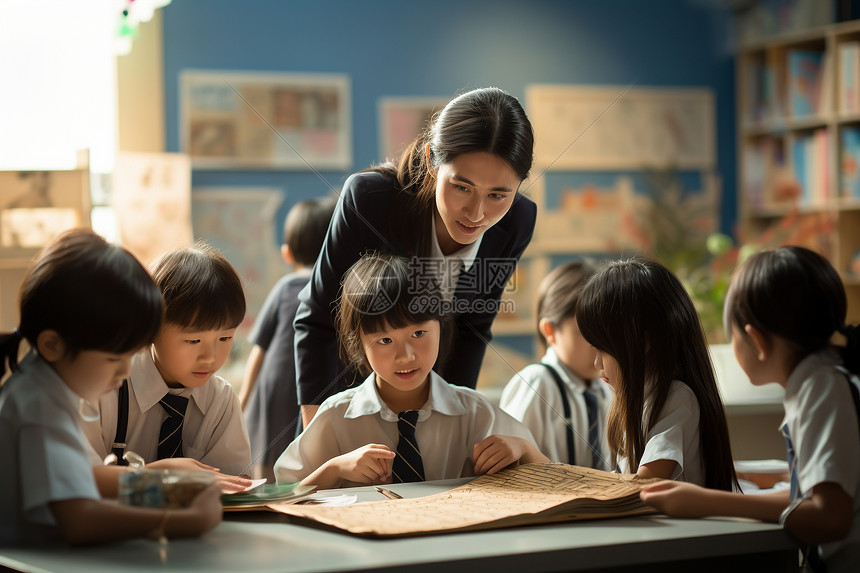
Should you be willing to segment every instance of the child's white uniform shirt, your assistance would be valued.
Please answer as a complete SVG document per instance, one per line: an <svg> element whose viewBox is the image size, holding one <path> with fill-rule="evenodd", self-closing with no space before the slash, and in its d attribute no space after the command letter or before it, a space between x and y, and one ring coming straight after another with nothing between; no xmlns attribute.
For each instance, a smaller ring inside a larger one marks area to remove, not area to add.
<svg viewBox="0 0 860 573"><path fill-rule="evenodd" d="M49 502L73 499L100 499L88 454L88 446L81 427L81 417L94 414L93 408L65 384L52 367L34 352L30 352L20 364L20 369L10 377L0 395L0 457L4 465L0 475L0 545L59 537L59 532L49 506Z"/></svg>
<svg viewBox="0 0 860 573"><path fill-rule="evenodd" d="M142 456L147 464L157 460L157 448L161 425L168 416L159 402L167 392L189 398L182 433L183 457L192 458L219 469L224 474L237 475L250 472L251 457L248 433L238 398L231 385L221 377L214 375L199 388L169 388L158 371L148 347L133 357L129 382L129 406L126 448ZM85 432L95 452L93 462L109 454L116 434L118 403L117 390L103 396L98 403L101 422L85 423Z"/></svg>
<svg viewBox="0 0 860 573"><path fill-rule="evenodd" d="M828 572L855 572L860 564L860 428L846 375L835 367L843 363L835 349L830 348L807 356L797 365L788 378L784 400L785 414L784 424L788 426L796 458L799 495L810 492L815 485L829 481L840 486L853 500L852 522L848 536L844 540L821 545L821 556L826 562ZM853 384L858 384L854 376Z"/></svg>
<svg viewBox="0 0 860 573"><path fill-rule="evenodd" d="M562 399L555 381L547 367L540 364L529 365L512 377L503 390L500 403L502 409L528 427L535 439L541 452L554 462L562 462L588 467L592 467L592 453L588 441L588 420L586 403L583 394L587 387L585 382L560 361L554 349L550 347L540 361L552 366L561 376L571 410L572 425L576 460L568 460L567 434ZM612 388L600 379L591 381L592 387L598 399L598 416L601 441L600 464L596 469L609 470L613 469L606 443L606 426L608 411L612 398Z"/></svg>
<svg viewBox="0 0 860 573"><path fill-rule="evenodd" d="M504 412L477 391L462 387L450 385L431 370L429 398L420 410L416 430L416 438L422 458L426 480L447 479L474 475L472 456L474 444L493 434L520 437L534 444L534 439L527 428ZM375 383L375 374L371 375L360 385L337 394L324 401L312 421L299 437L290 444L275 464L275 473L279 482L300 481L331 459L369 444L383 444L395 452L399 438L397 414L388 408L379 396ZM344 480L339 486L347 487L361 484Z"/></svg>
<svg viewBox="0 0 860 573"><path fill-rule="evenodd" d="M699 429L699 404L693 391L685 384L677 380L672 382L671 388L663 408L655 425L646 435L646 444L639 466L661 459L672 460L678 463L672 476L674 480L692 483L705 486L705 475L701 452ZM651 393L646 393L643 416L643 423L647 424L653 404ZM626 457L618 457L618 470L623 473L629 473Z"/></svg>

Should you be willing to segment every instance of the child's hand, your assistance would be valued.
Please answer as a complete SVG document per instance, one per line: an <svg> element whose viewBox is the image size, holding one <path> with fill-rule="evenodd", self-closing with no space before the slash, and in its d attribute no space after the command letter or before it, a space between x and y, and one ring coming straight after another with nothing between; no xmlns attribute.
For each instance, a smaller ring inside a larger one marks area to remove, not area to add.
<svg viewBox="0 0 860 573"><path fill-rule="evenodd" d="M211 530L221 522L223 515L223 508L220 497L221 492L217 484L213 484L202 491L194 498L187 509L190 513L186 530L181 521L177 524L182 530L176 533L171 532L175 536L198 536ZM168 520L168 530L170 524Z"/></svg>
<svg viewBox="0 0 860 573"><path fill-rule="evenodd" d="M475 463L474 470L476 475L493 474L519 461L526 451L523 439L509 436L492 435L475 444L473 448L473 459Z"/></svg>
<svg viewBox="0 0 860 573"><path fill-rule="evenodd" d="M203 470L217 472L221 471L217 468L213 467L191 458L183 458L167 458L151 462L145 465L147 468L198 471Z"/></svg>
<svg viewBox="0 0 860 573"><path fill-rule="evenodd" d="M249 476L245 475L235 476L216 472L216 484L220 487L221 493L226 494L238 493L246 490L253 482Z"/></svg>
<svg viewBox="0 0 860 573"><path fill-rule="evenodd" d="M360 483L390 483L391 477L391 461L397 455L389 447L379 444L369 444L362 447L332 459L330 463L337 467L338 476L342 479Z"/></svg>
<svg viewBox="0 0 860 573"><path fill-rule="evenodd" d="M216 478L216 482L222 493L227 494L235 493L243 491L252 484L252 480L247 476L235 476L221 473L219 469L191 458L167 458L147 464L147 467L158 469L209 471L214 473Z"/></svg>
<svg viewBox="0 0 860 573"><path fill-rule="evenodd" d="M645 503L655 508L662 513L673 517L688 518L704 517L709 514L703 509L704 501L708 494L708 490L697 485L689 483L668 480L644 486L640 493L640 499Z"/></svg>

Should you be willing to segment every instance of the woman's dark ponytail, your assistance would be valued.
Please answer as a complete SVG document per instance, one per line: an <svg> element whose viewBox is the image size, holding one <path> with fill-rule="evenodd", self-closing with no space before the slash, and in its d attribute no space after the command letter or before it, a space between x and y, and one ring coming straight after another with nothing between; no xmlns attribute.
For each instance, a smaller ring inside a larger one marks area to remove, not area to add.
<svg viewBox="0 0 860 573"><path fill-rule="evenodd" d="M18 358L22 337L19 331L15 330L15 332L0 334L0 377L5 376L7 363L11 373L18 369Z"/></svg>
<svg viewBox="0 0 860 573"><path fill-rule="evenodd" d="M844 324L837 330L846 338L846 344L842 351L843 364L846 369L855 374L860 375L860 328L856 325L850 325Z"/></svg>

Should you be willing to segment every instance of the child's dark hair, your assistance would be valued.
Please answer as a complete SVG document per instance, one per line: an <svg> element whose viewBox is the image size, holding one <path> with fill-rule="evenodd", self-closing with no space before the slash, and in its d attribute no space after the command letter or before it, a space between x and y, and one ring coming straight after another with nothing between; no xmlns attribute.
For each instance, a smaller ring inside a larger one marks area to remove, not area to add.
<svg viewBox="0 0 860 573"><path fill-rule="evenodd" d="M283 242L288 245L296 263L303 266L312 266L321 250L336 203L336 199L332 197L326 197L301 201L291 208L285 220Z"/></svg>
<svg viewBox="0 0 860 573"><path fill-rule="evenodd" d="M542 281L538 289L537 316L538 325L537 330L539 338L544 348L547 348L547 341L540 326L540 320L547 319L553 326L557 327L567 320L575 316L577 305L581 291L587 281L595 272L595 267L587 260L576 260L564 264L551 271Z"/></svg>
<svg viewBox="0 0 860 573"><path fill-rule="evenodd" d="M361 257L344 275L336 318L340 355L344 363L351 364L365 376L372 372L361 339L361 334L379 332L389 328L395 329L432 320L438 321L440 325L440 346L437 364L443 364L450 338L450 315L443 311L444 303L433 278L421 276L420 267L411 264L406 258L381 253L368 253Z"/></svg>
<svg viewBox="0 0 860 573"><path fill-rule="evenodd" d="M700 447L707 487L731 491L737 484L731 452L726 419L701 324L691 299L676 276L659 262L636 257L629 260L612 262L590 279L582 291L577 308L577 321L584 338L599 351L608 354L617 361L623 379L617 384L608 422L608 441L613 454L625 456L632 472L637 472L644 450L647 432L655 425L667 400L672 381L677 380L687 385L697 397L700 414L699 425ZM646 387L653 390L653 403L648 420L643 420Z"/></svg>
<svg viewBox="0 0 860 573"><path fill-rule="evenodd" d="M182 248L169 251L158 258L152 266L151 273L162 294L164 301L164 321L192 331L205 331L238 327L244 318L246 307L245 296L240 278L233 267L220 252L206 244L198 242L193 248Z"/></svg>
<svg viewBox="0 0 860 573"><path fill-rule="evenodd" d="M120 354L130 352L142 347L153 339L159 328L162 312L161 295L144 267L126 249L107 243L102 237L87 229L75 229L61 233L37 255L22 284L20 291L20 320L17 332L0 336L0 375L4 372L7 361L11 370L16 371L20 340L25 338L32 348L36 348L38 335L45 330L55 330L62 338L68 353L73 357L82 351L91 350Z"/></svg>
<svg viewBox="0 0 860 573"><path fill-rule="evenodd" d="M732 280L725 306L726 328L730 336L732 324L742 332L747 323L765 334L778 336L793 344L795 351L794 361L798 362L808 355L829 346L833 334L837 331L845 335L847 343L842 352L845 367L855 373L860 373L860 337L855 326L845 325L847 302L844 287L837 272L824 257L806 248L798 246L784 246L772 250L756 253L741 265Z"/></svg>

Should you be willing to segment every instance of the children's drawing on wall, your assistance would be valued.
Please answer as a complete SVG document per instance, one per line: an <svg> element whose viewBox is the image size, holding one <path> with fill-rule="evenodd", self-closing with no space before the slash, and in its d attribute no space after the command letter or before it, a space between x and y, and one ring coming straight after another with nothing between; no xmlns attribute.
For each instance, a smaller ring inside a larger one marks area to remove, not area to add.
<svg viewBox="0 0 860 573"><path fill-rule="evenodd" d="M89 204L89 188L86 171L0 171L0 249L39 249L62 231L83 224L89 225L88 217L84 220L84 212Z"/></svg>
<svg viewBox="0 0 860 573"><path fill-rule="evenodd" d="M189 157L183 154L119 152L116 156L113 178L112 203L116 214L120 243L131 252L145 265L162 253L171 249L190 246L193 241L191 229L191 174Z"/></svg>
<svg viewBox="0 0 860 573"><path fill-rule="evenodd" d="M617 176L608 187L601 182L586 181L579 184L562 183L559 189L546 191L557 196L557 207L553 208L551 203L542 215L540 224L536 227L533 242L538 244L542 249L553 252L620 252L631 249L641 249L643 241L642 231L636 222L636 213L643 210L647 204L647 199L635 193L632 178L628 176Z"/></svg>
<svg viewBox="0 0 860 573"><path fill-rule="evenodd" d="M709 173L687 172L681 173L671 169L659 170L644 170L637 173L573 172L546 174L540 192L545 196L546 208L536 229L533 245L549 252L607 253L642 252L655 256L672 255L671 249L680 250L704 243L705 238L719 228L718 212L720 189L719 178Z"/></svg>
<svg viewBox="0 0 860 573"><path fill-rule="evenodd" d="M242 279L245 290L247 313L245 319L237 330L235 350L230 363L243 363L247 350L242 343L246 338L252 326L257 312L262 306L266 296L274 284L284 274L284 264L275 241L274 218L283 196L280 189L242 188L204 188L192 190L194 236L207 242L223 253Z"/></svg>
<svg viewBox="0 0 860 573"><path fill-rule="evenodd" d="M379 105L380 161L391 160L396 160L405 147L415 139L427 125L428 121L437 112L444 108L450 100L446 98L398 98L391 97L380 99Z"/></svg>
<svg viewBox="0 0 860 573"><path fill-rule="evenodd" d="M211 72L186 70L180 76L181 117L180 148L190 155L195 168L218 169L241 167L290 169L349 168L352 162L349 81L346 75L261 73Z"/></svg>
<svg viewBox="0 0 860 573"><path fill-rule="evenodd" d="M539 281L535 278L544 276L550 270L548 261L542 258L534 258L526 256L520 260L502 295L500 302L500 308L493 326L493 333L505 335L508 331L515 332L534 330L535 303Z"/></svg>
<svg viewBox="0 0 860 573"><path fill-rule="evenodd" d="M553 169L638 169L672 164L682 169L712 169L716 163L714 94L708 89L679 87L671 88L658 87L590 86L529 85L526 90L528 110L535 132L535 162Z"/></svg>

